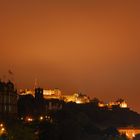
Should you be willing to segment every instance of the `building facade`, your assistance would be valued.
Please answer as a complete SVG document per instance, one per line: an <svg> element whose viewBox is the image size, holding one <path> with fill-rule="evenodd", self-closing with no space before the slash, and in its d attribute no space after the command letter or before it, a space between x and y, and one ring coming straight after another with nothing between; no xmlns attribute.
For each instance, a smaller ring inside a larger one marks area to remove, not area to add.
<svg viewBox="0 0 140 140"><path fill-rule="evenodd" d="M13 83L11 81L5 82L0 81L0 109L1 117L4 116L15 116L17 113L17 98L18 100L17 92L15 88Z"/></svg>

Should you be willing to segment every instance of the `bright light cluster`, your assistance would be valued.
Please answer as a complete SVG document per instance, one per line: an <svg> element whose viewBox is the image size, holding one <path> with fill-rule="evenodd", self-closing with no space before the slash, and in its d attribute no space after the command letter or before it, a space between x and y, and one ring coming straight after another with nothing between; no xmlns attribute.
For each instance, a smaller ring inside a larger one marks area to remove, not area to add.
<svg viewBox="0 0 140 140"><path fill-rule="evenodd" d="M122 102L111 102L107 104L103 103L104 102L100 102L99 101L98 106L102 108L102 107L106 107L111 108L114 106L119 106L121 108L128 108L128 106L126 102L124 101Z"/></svg>
<svg viewBox="0 0 140 140"><path fill-rule="evenodd" d="M40 121L47 120L51 120L51 117L46 115L47 116L43 116L43 115L35 118L34 116L34 118L30 116L30 117L28 116L24 117L26 118L22 117L19 119L28 123L30 123L34 121Z"/></svg>
<svg viewBox="0 0 140 140"><path fill-rule="evenodd" d="M0 126L0 135L4 134L5 132L6 134L6 130L3 123L1 123Z"/></svg>

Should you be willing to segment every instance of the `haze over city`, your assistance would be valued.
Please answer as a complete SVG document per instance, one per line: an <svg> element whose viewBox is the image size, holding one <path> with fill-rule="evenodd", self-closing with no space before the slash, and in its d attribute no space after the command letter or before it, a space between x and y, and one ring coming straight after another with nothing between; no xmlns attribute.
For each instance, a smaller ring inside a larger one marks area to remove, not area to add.
<svg viewBox="0 0 140 140"><path fill-rule="evenodd" d="M0 75L1 79L6 80L10 78L15 81L17 88L33 88L35 79L38 79L38 84L44 88L60 88L65 93L71 93L78 91L91 97L97 97L105 101L114 100L118 98L124 98L134 110L140 112L140 101L139 103L140 95L140 46L140 27L139 29L140 21L140 16L139 1L135 1L125 0L120 2L116 1L105 1L103 0L99 1L95 0L91 2L86 0L80 1L62 1L58 2L57 0L47 1L42 0L26 1L7 0L0 2L0 63L1 64L0 71ZM13 72L12 76L7 73L9 69Z"/></svg>

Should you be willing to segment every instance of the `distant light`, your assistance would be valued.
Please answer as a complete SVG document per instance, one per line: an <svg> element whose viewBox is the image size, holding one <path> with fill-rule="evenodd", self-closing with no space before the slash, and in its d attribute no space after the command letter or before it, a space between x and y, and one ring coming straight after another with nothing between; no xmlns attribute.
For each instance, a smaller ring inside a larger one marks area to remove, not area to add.
<svg viewBox="0 0 140 140"><path fill-rule="evenodd" d="M135 137L135 133L133 133L132 136Z"/></svg>
<svg viewBox="0 0 140 140"><path fill-rule="evenodd" d="M2 127L1 131L5 131L4 127L3 129Z"/></svg>
<svg viewBox="0 0 140 140"><path fill-rule="evenodd" d="M98 106L101 107L105 107L105 104L103 103L98 103Z"/></svg>
<svg viewBox="0 0 140 140"><path fill-rule="evenodd" d="M47 119L48 117L46 114L45 118Z"/></svg>
<svg viewBox="0 0 140 140"><path fill-rule="evenodd" d="M22 120L25 118L21 117L21 121Z"/></svg>
<svg viewBox="0 0 140 140"><path fill-rule="evenodd" d="M126 102L122 102L120 105L121 108L127 108L128 107Z"/></svg>
<svg viewBox="0 0 140 140"><path fill-rule="evenodd" d="M0 127L3 127L3 124L0 124Z"/></svg>
<svg viewBox="0 0 140 140"><path fill-rule="evenodd" d="M76 101L77 104L81 104L82 102L79 100Z"/></svg>
<svg viewBox="0 0 140 140"><path fill-rule="evenodd" d="M27 118L28 123L29 122L32 122L34 120L31 118Z"/></svg>
<svg viewBox="0 0 140 140"><path fill-rule="evenodd" d="M44 119L43 116L40 116L40 120L43 120Z"/></svg>

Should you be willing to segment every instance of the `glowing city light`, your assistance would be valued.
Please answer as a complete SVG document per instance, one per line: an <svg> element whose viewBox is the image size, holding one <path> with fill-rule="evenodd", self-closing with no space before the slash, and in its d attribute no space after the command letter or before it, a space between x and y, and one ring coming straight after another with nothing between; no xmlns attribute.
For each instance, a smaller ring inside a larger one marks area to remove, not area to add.
<svg viewBox="0 0 140 140"><path fill-rule="evenodd" d="M0 124L0 127L3 127L3 124Z"/></svg>
<svg viewBox="0 0 140 140"><path fill-rule="evenodd" d="M44 119L43 116L40 116L40 120L42 121Z"/></svg>
<svg viewBox="0 0 140 140"><path fill-rule="evenodd" d="M0 127L0 135L4 134L5 132L6 134L6 131L3 124L1 122Z"/></svg>
<svg viewBox="0 0 140 140"><path fill-rule="evenodd" d="M21 117L21 121L22 120L25 118Z"/></svg>
<svg viewBox="0 0 140 140"><path fill-rule="evenodd" d="M4 131L6 129L2 128L1 131Z"/></svg>
<svg viewBox="0 0 140 140"><path fill-rule="evenodd" d="M27 118L28 123L29 122L32 122L33 120L33 119L29 117L30 118Z"/></svg>
<svg viewBox="0 0 140 140"><path fill-rule="evenodd" d="M122 102L121 104L120 102L120 107L123 108L127 108L127 103L126 102Z"/></svg>
<svg viewBox="0 0 140 140"><path fill-rule="evenodd" d="M77 104L81 104L82 102L79 100L76 101Z"/></svg>

